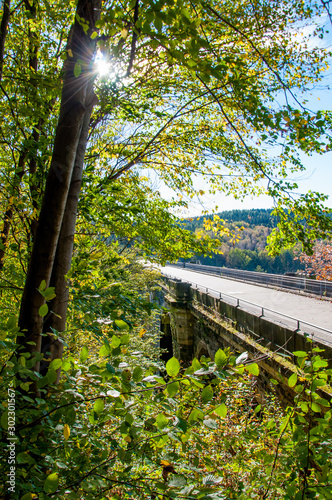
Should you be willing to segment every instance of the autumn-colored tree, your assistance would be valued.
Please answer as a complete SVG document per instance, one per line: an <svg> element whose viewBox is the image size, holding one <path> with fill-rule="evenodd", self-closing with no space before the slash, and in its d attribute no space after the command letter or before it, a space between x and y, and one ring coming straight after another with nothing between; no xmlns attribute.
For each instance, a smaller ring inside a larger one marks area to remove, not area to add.
<svg viewBox="0 0 332 500"><path fill-rule="evenodd" d="M318 280L332 280L332 244L328 241L317 241L314 246L312 255L301 254L300 258L301 262L305 263L305 272L310 276L314 276Z"/></svg>

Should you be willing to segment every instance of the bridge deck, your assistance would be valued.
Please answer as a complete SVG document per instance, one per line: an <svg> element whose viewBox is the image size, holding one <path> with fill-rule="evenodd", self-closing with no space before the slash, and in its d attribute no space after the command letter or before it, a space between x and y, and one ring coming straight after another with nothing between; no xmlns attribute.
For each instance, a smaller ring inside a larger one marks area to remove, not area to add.
<svg viewBox="0 0 332 500"><path fill-rule="evenodd" d="M251 284L190 271L184 269L167 266L161 268L161 272L166 275L181 279L197 285L201 288L208 288L211 295L227 294L222 299L233 304L232 300L240 300L239 306L251 312L260 313L261 308L264 308L264 316L294 329L300 326L301 330L313 335L329 344L332 344L332 304L330 301L298 295L295 293L286 292ZM301 321L300 325L298 325L296 320ZM331 333L324 331L329 329ZM318 326L316 328L310 325Z"/></svg>

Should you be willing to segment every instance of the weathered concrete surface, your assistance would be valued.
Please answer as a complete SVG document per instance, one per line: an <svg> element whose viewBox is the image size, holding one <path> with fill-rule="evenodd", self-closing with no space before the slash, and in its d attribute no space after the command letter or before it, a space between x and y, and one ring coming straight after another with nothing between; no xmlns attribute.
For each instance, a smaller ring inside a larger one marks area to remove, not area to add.
<svg viewBox="0 0 332 500"><path fill-rule="evenodd" d="M170 309L171 326L173 342L173 354L186 365L190 363L194 356L193 346L194 344L194 321L188 305L191 301L191 288L189 284L176 281L169 281L168 286L168 292L165 297L165 299Z"/></svg>

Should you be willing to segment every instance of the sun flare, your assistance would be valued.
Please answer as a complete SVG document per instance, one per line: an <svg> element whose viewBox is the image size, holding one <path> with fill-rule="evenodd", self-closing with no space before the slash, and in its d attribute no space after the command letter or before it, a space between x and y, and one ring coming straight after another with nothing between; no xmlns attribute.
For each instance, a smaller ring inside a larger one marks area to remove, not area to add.
<svg viewBox="0 0 332 500"><path fill-rule="evenodd" d="M112 69L110 63L102 57L98 57L95 62L95 67L98 74L100 76L104 77L111 74Z"/></svg>

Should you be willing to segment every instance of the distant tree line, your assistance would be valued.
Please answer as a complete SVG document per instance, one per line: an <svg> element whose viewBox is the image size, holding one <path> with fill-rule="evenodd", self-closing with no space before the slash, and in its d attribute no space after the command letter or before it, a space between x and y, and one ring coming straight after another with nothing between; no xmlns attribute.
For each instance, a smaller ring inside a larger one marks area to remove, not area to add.
<svg viewBox="0 0 332 500"><path fill-rule="evenodd" d="M300 254L300 248L296 248L291 250L286 249L276 256L270 256L266 250L267 238L278 222L277 218L273 216L271 209L247 209L243 210L238 210L224 211L217 214L224 221L226 226L232 231L237 231L239 235L237 240L233 242L232 238L225 236L214 236L220 239L220 249L222 253L213 255L209 257L201 255L197 255L190 261L214 266L227 267L252 271L282 274L288 272L295 272L304 270L304 264L298 257ZM183 221L185 228L195 232L204 231L204 219L212 219L214 215L207 215L209 216L187 219ZM205 231L212 237L212 231Z"/></svg>
<svg viewBox="0 0 332 500"><path fill-rule="evenodd" d="M278 218L272 214L272 209L233 209L235 210L223 211L216 214L227 223L234 223L238 222L242 223L246 223L253 226L262 226L272 228L276 227L278 222ZM209 214L209 215L187 219L185 219L186 227L187 229L194 230L198 228L202 228L203 226L204 219L212 219L214 214Z"/></svg>

